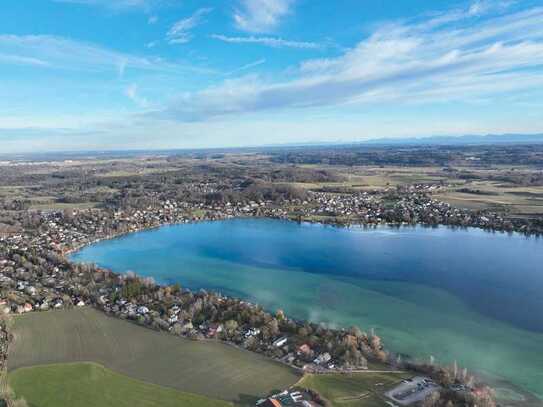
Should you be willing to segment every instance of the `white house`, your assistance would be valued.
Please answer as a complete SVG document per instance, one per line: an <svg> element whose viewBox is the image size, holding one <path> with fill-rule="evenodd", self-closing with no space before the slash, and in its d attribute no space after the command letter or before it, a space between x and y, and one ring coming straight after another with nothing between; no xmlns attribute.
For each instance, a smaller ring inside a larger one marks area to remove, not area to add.
<svg viewBox="0 0 543 407"><path fill-rule="evenodd" d="M287 343L288 339L289 338L283 337L282 337L273 342L273 346L278 347L278 348L283 346Z"/></svg>

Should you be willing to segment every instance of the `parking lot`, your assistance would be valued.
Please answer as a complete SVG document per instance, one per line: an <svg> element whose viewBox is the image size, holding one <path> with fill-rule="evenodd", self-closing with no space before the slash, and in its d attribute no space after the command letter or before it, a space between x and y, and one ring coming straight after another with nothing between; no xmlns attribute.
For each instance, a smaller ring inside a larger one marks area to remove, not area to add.
<svg viewBox="0 0 543 407"><path fill-rule="evenodd" d="M399 404L406 406L423 400L434 391L439 389L439 386L434 383L430 378L418 376L413 378L402 381L402 383L386 393L384 395Z"/></svg>

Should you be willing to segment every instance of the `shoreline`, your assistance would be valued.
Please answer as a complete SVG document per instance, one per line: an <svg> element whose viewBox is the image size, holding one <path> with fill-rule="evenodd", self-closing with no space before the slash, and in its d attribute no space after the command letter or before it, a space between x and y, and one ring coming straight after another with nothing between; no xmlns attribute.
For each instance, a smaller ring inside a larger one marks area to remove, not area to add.
<svg viewBox="0 0 543 407"><path fill-rule="evenodd" d="M376 229L380 227L393 228L397 229L402 228L415 228L419 227L426 228L438 228L442 227L446 228L464 230L474 229L491 234L497 232L501 232L500 234L509 235L514 234L520 237L534 237L539 238L536 236L526 236L518 232L508 232L500 230L494 231L482 228L469 226L464 227L449 225L437 225L415 224L404 223L404 224L393 223L367 224L355 224L347 225L317 222L315 221L298 221L283 217L259 216L235 216L226 218L212 219L201 219L189 221L171 222L158 225L146 228L140 228L136 230L101 239L83 245L66 253L68 257L88 246L95 244L104 240L110 240L123 237L132 233L150 231L164 227L171 226L177 226L185 224L211 222L232 220L249 219L280 220L288 222L303 223L314 225L316 224L331 227L346 228ZM538 398L541 397L537 393L533 393L520 387L519 386L500 377L499 381L510 386L511 390L522 391L524 395L531 396ZM298 368L287 363L275 359L278 363L283 363L290 367ZM332 371L319 372L322 373L336 374L342 372ZM485 377L485 372L477 373L477 377ZM412 360L417 359L409 355L402 355ZM229 342L221 341L227 344L237 347L239 346ZM229 298L237 298L234 296L226 295ZM163 287L169 284L158 284ZM204 286L199 289L206 289ZM194 288L190 291L195 292ZM67 259L71 262L75 261Z"/></svg>
<svg viewBox="0 0 543 407"><path fill-rule="evenodd" d="M148 227L139 228L126 232L116 234L106 237L101 237L72 248L62 250L63 255L70 255L83 249L88 246L104 241L112 240L126 236L135 233L151 231L164 227L173 226L177 226L189 224L219 222L224 221L250 219L279 220L301 224L320 225L324 227L368 229L376 229L380 227L385 227L393 229L408 228L422 228L435 229L443 227L454 230L468 230L472 229L490 234L511 235L517 235L529 239L543 239L542 235L533 233L528 234L513 230L509 231L501 229L485 228L479 226L442 224L412 223L405 222L401 223L388 222L374 223L341 223L332 221L326 222L320 220L302 219L300 220L293 217L273 216L231 216L222 218L190 220L189 221L167 222Z"/></svg>

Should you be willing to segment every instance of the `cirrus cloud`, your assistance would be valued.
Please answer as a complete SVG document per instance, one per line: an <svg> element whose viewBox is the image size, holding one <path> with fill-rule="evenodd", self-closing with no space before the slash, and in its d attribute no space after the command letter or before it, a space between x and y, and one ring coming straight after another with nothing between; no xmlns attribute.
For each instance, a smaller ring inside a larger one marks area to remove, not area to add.
<svg viewBox="0 0 543 407"><path fill-rule="evenodd" d="M257 37L253 36L243 37L231 37L219 34L212 34L211 38L229 43L244 44L259 44L275 48L286 48L309 49L318 49L323 47L323 45L315 42L296 41L286 40L281 38L269 37Z"/></svg>
<svg viewBox="0 0 543 407"><path fill-rule="evenodd" d="M241 30L251 32L270 32L278 26L282 18L289 14L294 3L294 0L240 0L239 5L233 16L236 27Z"/></svg>
<svg viewBox="0 0 543 407"><path fill-rule="evenodd" d="M78 41L63 37L48 35L0 35L0 61L7 64L18 65L27 65L42 68L80 71L89 72L103 72L112 71L122 77L127 69L175 73L183 70L196 71L203 73L210 73L209 70L179 63L168 62L160 58L140 56L121 52L90 43Z"/></svg>
<svg viewBox="0 0 543 407"><path fill-rule="evenodd" d="M213 8L200 8L189 17L180 20L175 23L170 29L167 34L167 39L168 43L173 44L181 44L189 42L193 36L191 30L203 22L204 16L212 12Z"/></svg>

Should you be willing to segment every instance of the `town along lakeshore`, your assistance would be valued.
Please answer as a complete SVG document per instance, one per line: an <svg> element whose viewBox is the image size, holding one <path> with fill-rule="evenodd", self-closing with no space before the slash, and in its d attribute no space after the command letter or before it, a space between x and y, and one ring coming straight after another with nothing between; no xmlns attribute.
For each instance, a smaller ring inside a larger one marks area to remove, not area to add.
<svg viewBox="0 0 543 407"><path fill-rule="evenodd" d="M90 246L72 255L71 260L79 262L93 262L117 272L133 271L165 284L179 283L188 288L214 290L258 303L270 310L281 308L290 316L343 327L354 325L375 329L391 350L427 359L432 355L440 364L456 361L461 365L506 379L535 393L541 394L543 363L537 356L543 352L543 323L540 315L528 310L541 309L540 291L543 285L543 278L537 269L543 262L543 240L515 234L492 233L477 229L453 229L445 227L409 227L345 228L267 219L237 219L170 226L146 232L140 232Z"/></svg>

